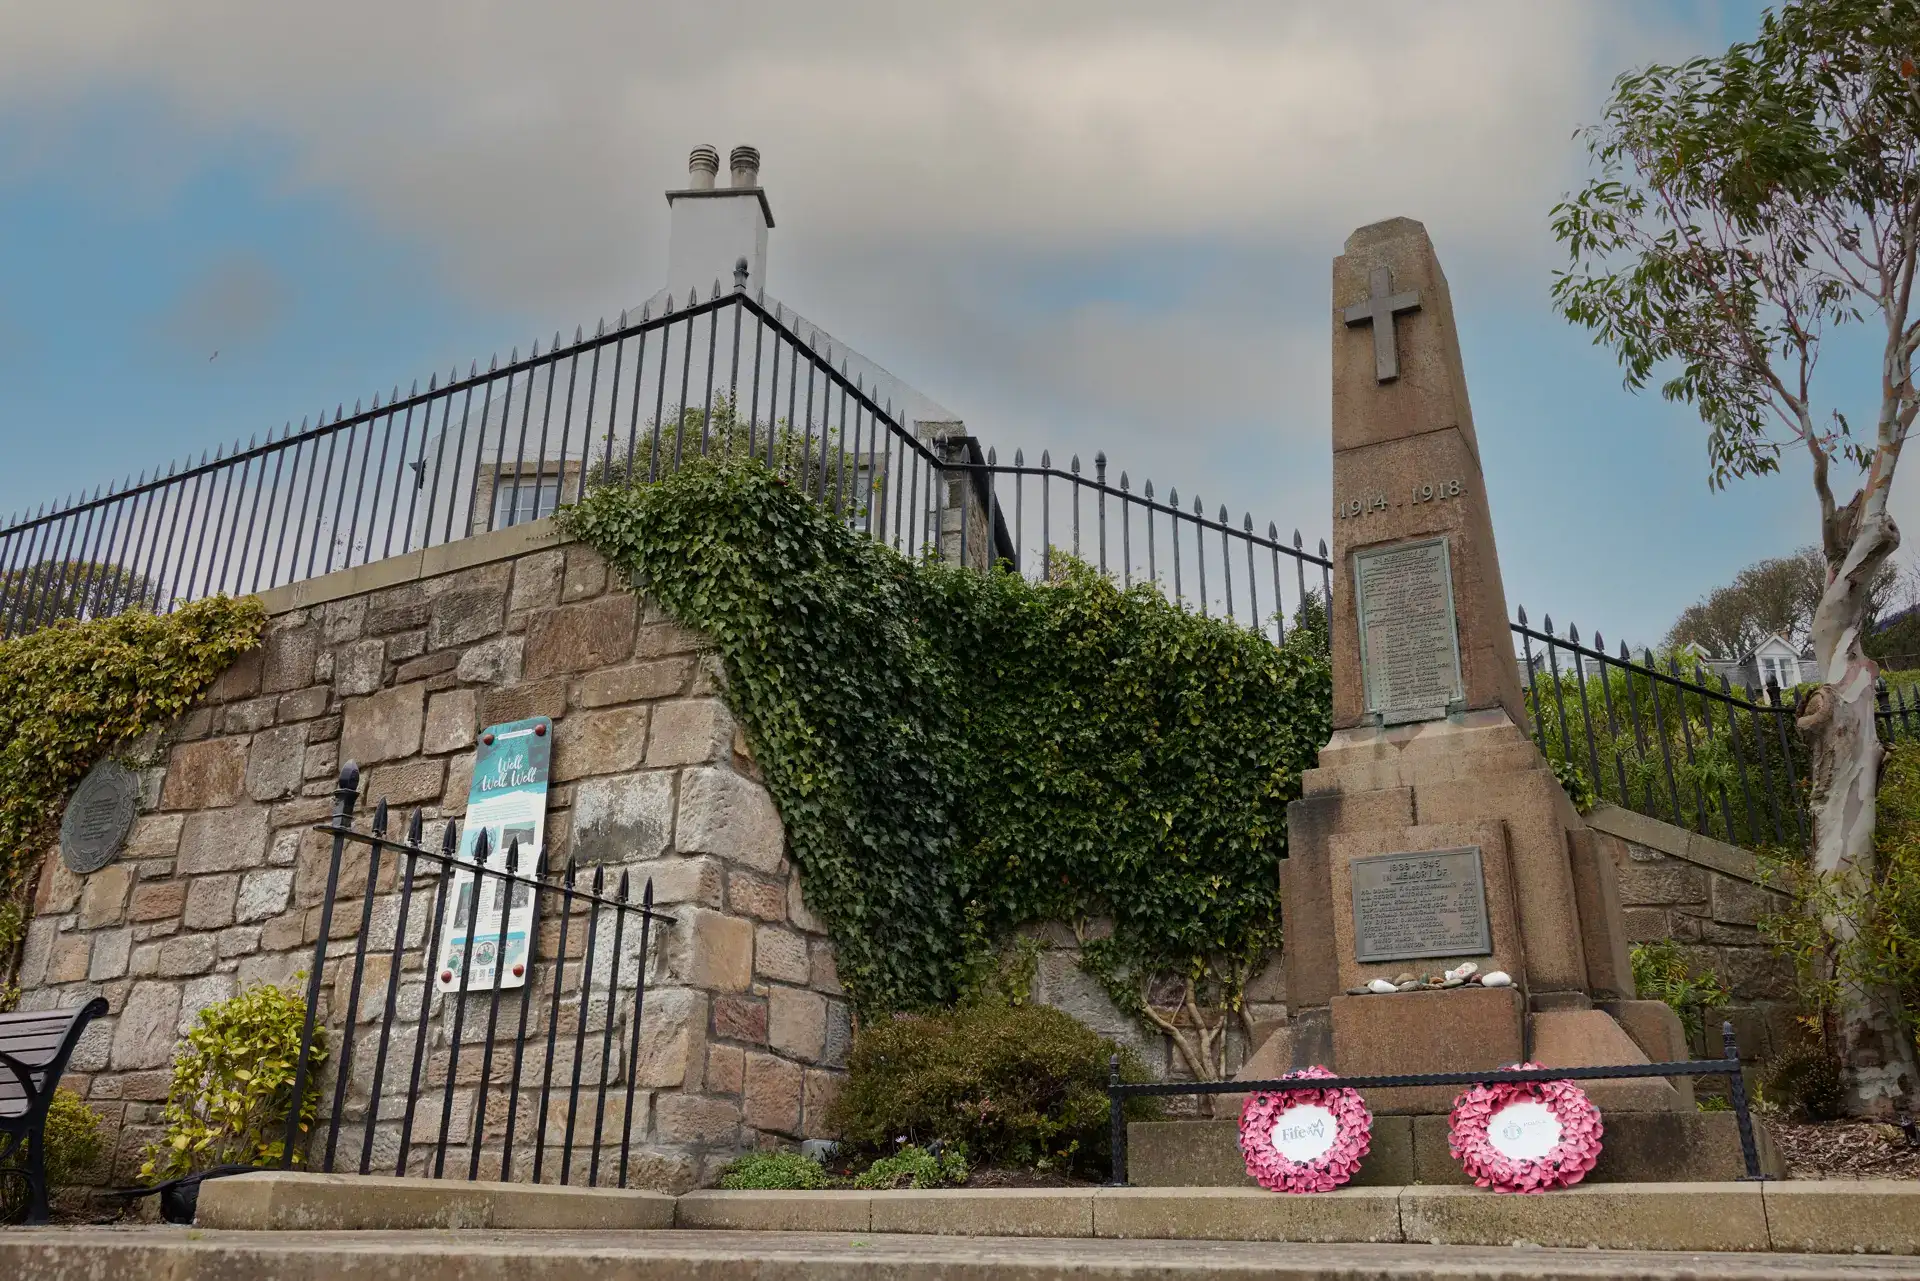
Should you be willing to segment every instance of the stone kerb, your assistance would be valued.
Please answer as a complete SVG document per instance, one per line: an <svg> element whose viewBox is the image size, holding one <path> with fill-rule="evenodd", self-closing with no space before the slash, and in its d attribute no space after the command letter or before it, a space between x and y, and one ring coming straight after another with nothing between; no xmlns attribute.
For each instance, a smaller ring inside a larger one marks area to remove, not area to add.
<svg viewBox="0 0 1920 1281"><path fill-rule="evenodd" d="M140 1149L157 1134L175 1046L201 1009L257 982L291 983L312 964L330 845L312 826L326 818L341 761L362 765L364 805L386 797L400 822L418 806L430 839L463 814L480 726L542 713L556 722L548 827L550 858L630 874L636 899L645 880L678 923L655 936L640 1051L633 1064L615 1035L603 1132L622 1134L629 1073L634 1086L635 1183L678 1190L705 1179L741 1149L821 1135L851 1039L851 1017L822 924L806 909L775 806L725 705L701 640L631 593L587 547L555 544L549 529L522 526L272 592L266 642L222 676L199 705L147 745L141 811L122 856L93 875L75 876L51 853L37 888L21 974L23 1009L62 1007L101 994L111 1009L84 1037L66 1078L105 1117L112 1147L101 1182L135 1182ZM399 900L399 869L385 865L375 883L349 1114L362 1115ZM323 1008L337 1035L366 888L366 851L355 847L343 866L324 980ZM451 1004L436 1000L410 1167L439 1130ZM571 964L557 1015L537 980L529 1026L561 1028L553 1079L570 1082L583 929L568 938ZM448 1131L470 1135L484 1023L470 1004ZM394 1169L404 1082L390 1058L372 1168ZM417 969L400 988L393 1056L419 1026ZM497 1053L484 1134L501 1132L507 1055ZM539 932L535 975L550 974L560 923L550 914ZM586 1028L604 1027L608 949L603 945ZM408 925L409 945L424 937L432 877L423 878ZM582 1079L598 1087L600 1038L584 1037ZM584 1088L575 1148L584 1143L597 1100ZM361 1134L349 1125L339 1144L357 1168ZM518 1133L530 1137L534 1102L522 1094ZM449 1150L448 1167L465 1173L465 1150ZM621 959L623 984L632 981L632 945Z"/></svg>

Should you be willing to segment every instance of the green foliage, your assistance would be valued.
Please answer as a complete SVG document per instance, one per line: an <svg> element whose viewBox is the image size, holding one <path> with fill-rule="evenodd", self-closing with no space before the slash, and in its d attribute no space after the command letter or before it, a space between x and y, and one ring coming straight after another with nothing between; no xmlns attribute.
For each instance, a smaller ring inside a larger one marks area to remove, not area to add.
<svg viewBox="0 0 1920 1281"><path fill-rule="evenodd" d="M1704 814L1706 834L1747 849L1774 842L1776 824L1790 839L1796 831L1795 810L1806 810L1806 786L1811 774L1806 741L1771 712L1750 712L1744 691L1727 689L1732 704L1608 663L1603 674L1536 673L1529 684L1528 709L1546 754L1564 785L1573 770L1588 784L1594 800L1616 799L1628 808L1693 829ZM1682 681L1720 689L1719 678L1672 655L1653 659L1659 671L1673 670Z"/></svg>
<svg viewBox="0 0 1920 1281"><path fill-rule="evenodd" d="M139 574L113 563L78 560L43 561L21 569L0 573L0 617L7 617L16 631L23 632L52 624L56 621L105 618L135 608L148 607L158 594L157 587Z"/></svg>
<svg viewBox="0 0 1920 1281"><path fill-rule="evenodd" d="M1704 1035L1702 1009L1728 1005L1731 993L1712 971L1694 972L1674 941L1663 940L1655 943L1635 944L1631 949L1631 964L1637 995L1643 999L1657 999L1669 1005L1679 1017L1691 1044L1698 1043Z"/></svg>
<svg viewBox="0 0 1920 1281"><path fill-rule="evenodd" d="M1330 622L1325 594L1321 589L1313 588L1306 592L1297 609L1284 643L1303 655L1316 656L1324 660L1329 657Z"/></svg>
<svg viewBox="0 0 1920 1281"><path fill-rule="evenodd" d="M867 1022L854 1039L846 1082L828 1117L846 1144L870 1151L887 1151L898 1141L960 1143L981 1162L1004 1166L1099 1170L1110 1154L1107 1086L1110 1056L1121 1053L1123 1080L1147 1079L1139 1062L1065 1013L1047 1006L988 1002L937 1015L900 1016ZM1129 1115L1141 1120L1156 1114L1149 1100L1136 1100L1128 1104Z"/></svg>
<svg viewBox="0 0 1920 1281"><path fill-rule="evenodd" d="M1017 1007L1030 1003L1040 955L1045 949L1042 940L1031 936L1019 936L997 951L982 950L969 960L961 976L959 1005L963 1007L990 1005Z"/></svg>
<svg viewBox="0 0 1920 1281"><path fill-rule="evenodd" d="M225 1164L266 1165L280 1161L307 1004L302 997L262 984L202 1010L175 1058L172 1079L162 1118L166 1126L162 1139L147 1149L140 1176L151 1181L172 1178ZM325 1029L316 1025L299 1128L303 1134L310 1131L319 1101L318 1075L327 1055ZM292 1162L299 1165L306 1155L297 1146Z"/></svg>
<svg viewBox="0 0 1920 1281"><path fill-rule="evenodd" d="M1053 582L1033 585L1003 566L988 575L912 560L853 532L774 471L732 455L694 464L649 486L604 486L561 514L562 528L599 549L677 620L708 635L725 663L728 697L775 794L812 904L834 932L842 978L865 1013L938 1008L955 1000L974 960L1027 921L1111 919L1110 959L1145 975L1241 967L1239 959L1277 944L1281 925L1276 866L1285 849L1285 808L1330 732L1330 669L1304 644L1280 649L1253 632L1177 609L1149 585L1128 590L1064 557Z"/></svg>
<svg viewBox="0 0 1920 1281"><path fill-rule="evenodd" d="M868 1190L921 1189L964 1184L970 1173L965 1145L954 1143L945 1146L936 1153L915 1145L905 1146L892 1156L879 1159L853 1180L854 1188Z"/></svg>
<svg viewBox="0 0 1920 1281"><path fill-rule="evenodd" d="M831 423L807 423L797 432L784 416L765 423L752 416L743 420L733 398L717 392L712 405L689 405L661 420L650 417L643 432L631 442L606 441L586 473L586 489L641 483L679 470L686 463L707 458L755 458L846 520L864 517L870 502L879 503L885 487L885 473L863 474L866 459L858 452L843 448L841 428Z"/></svg>
<svg viewBox="0 0 1920 1281"><path fill-rule="evenodd" d="M1794 963L1803 1001L1819 1014L1839 1010L1846 990L1890 993L1896 1002L1893 1012L1905 1036L1920 1033L1920 742L1900 740L1889 746L1883 761L1876 807L1874 875L1869 883L1855 869L1823 874L1815 872L1802 857L1772 857L1762 864L1768 884L1788 896L1788 907L1761 919L1762 932Z"/></svg>
<svg viewBox="0 0 1920 1281"><path fill-rule="evenodd" d="M49 1185L54 1187L73 1186L88 1183L95 1177L104 1142L100 1129L101 1118L76 1092L65 1087L58 1087L50 1103L45 1125L46 1169Z"/></svg>
<svg viewBox="0 0 1920 1281"><path fill-rule="evenodd" d="M1770 1098L1796 1118L1816 1122L1835 1120L1844 1113L1845 1095L1839 1063L1821 1044L1809 1041L1795 1046L1778 1056L1770 1067L1766 1080L1766 1092Z"/></svg>
<svg viewBox="0 0 1920 1281"><path fill-rule="evenodd" d="M1582 769L1568 760L1553 758L1550 763L1554 774L1578 812L1585 814L1591 811L1598 798L1593 786Z"/></svg>
<svg viewBox="0 0 1920 1281"><path fill-rule="evenodd" d="M729 1163L721 1173L718 1187L731 1190L818 1190L833 1186L833 1181L818 1162L800 1154L789 1152L757 1152L744 1155Z"/></svg>
<svg viewBox="0 0 1920 1281"><path fill-rule="evenodd" d="M1766 15L1758 39L1676 66L1654 65L1618 77L1602 123L1586 133L1600 176L1553 209L1552 226L1574 263L1553 285L1556 308L1616 352L1631 387L1644 388L1659 369L1672 371L1661 388L1667 399L1695 404L1708 428L1713 483L1776 469L1788 445L1812 448L1817 485L1826 485L1826 460L1844 456L1864 465L1867 456L1838 412L1828 424L1810 400L1810 382L1826 332L1883 311L1893 339L1908 324L1906 289L1917 251L1913 223L1920 206L1920 106L1912 52L1920 46L1920 5L1913 0L1807 0ZM1914 414L1896 408L1911 392L1911 341L1897 341L1883 395L1900 423L1882 419L1876 445L1898 444ZM1894 458L1888 455L1868 483L1890 483Z"/></svg>
<svg viewBox="0 0 1920 1281"><path fill-rule="evenodd" d="M71 789L103 755L180 715L237 656L256 645L266 617L258 599L217 597L187 605L166 618L137 612L80 623L64 622L0 643L0 958L12 952L25 925L20 903L40 854L51 845L61 807Z"/></svg>
<svg viewBox="0 0 1920 1281"><path fill-rule="evenodd" d="M1910 608L1885 621L1863 637L1862 648L1869 656L1877 660L1895 659L1905 664L1920 660L1920 608ZM1890 688L1909 687L1920 681L1920 669L1883 672Z"/></svg>

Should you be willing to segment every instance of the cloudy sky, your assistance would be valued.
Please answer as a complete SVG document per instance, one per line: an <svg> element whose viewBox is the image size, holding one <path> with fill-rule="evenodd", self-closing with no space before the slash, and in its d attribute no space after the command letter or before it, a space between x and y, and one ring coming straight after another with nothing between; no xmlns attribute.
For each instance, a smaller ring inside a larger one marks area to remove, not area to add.
<svg viewBox="0 0 1920 1281"><path fill-rule="evenodd" d="M745 2L253 4L215 0L91 0L0 8L0 431L0 514L104 481L606 315L654 293L665 269L666 187L682 185L689 146L757 144L775 216L767 288L957 414L1000 451L1108 452L1114 466L1320 538L1329 526L1327 265L1352 227L1397 214L1428 224L1452 282L1510 600L1633 641L1656 639L1678 609L1749 561L1813 541L1805 471L1708 492L1702 428L1687 412L1622 390L1611 358L1551 314L1549 208L1585 171L1572 130L1597 116L1612 76L1642 62L1714 51L1754 30L1761 5L1745 0L1227 2ZM1911 508L1912 477L1900 480L1895 509Z"/></svg>

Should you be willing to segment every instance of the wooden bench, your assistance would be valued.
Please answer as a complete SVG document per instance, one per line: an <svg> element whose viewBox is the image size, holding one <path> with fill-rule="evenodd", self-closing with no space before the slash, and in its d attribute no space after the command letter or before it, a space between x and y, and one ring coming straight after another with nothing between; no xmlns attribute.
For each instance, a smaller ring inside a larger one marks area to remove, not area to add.
<svg viewBox="0 0 1920 1281"><path fill-rule="evenodd" d="M45 1158L45 1124L52 1099L71 1054L89 1021L108 1013L108 1002L97 996L78 1008L32 1013L0 1014L0 1223L24 1210L23 1221L30 1224L46 1223L49 1213Z"/></svg>

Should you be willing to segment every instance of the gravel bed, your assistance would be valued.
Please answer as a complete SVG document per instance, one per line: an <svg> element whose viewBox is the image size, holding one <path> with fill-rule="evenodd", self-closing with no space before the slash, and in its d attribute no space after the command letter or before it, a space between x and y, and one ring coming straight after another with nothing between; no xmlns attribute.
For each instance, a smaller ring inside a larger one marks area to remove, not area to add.
<svg viewBox="0 0 1920 1281"><path fill-rule="evenodd" d="M1788 1167L1790 1178L1803 1179L1833 1178L1920 1179L1920 1148L1911 1145L1898 1126L1860 1121L1813 1124L1794 1124L1771 1121L1767 1124Z"/></svg>

